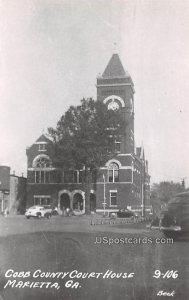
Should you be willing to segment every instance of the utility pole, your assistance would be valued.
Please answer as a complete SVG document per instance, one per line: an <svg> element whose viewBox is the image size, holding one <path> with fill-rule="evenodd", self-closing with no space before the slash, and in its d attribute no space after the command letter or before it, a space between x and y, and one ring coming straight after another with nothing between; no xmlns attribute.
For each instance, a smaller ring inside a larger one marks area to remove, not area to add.
<svg viewBox="0 0 189 300"><path fill-rule="evenodd" d="M103 208L103 217L105 217L105 213L106 213L105 209L106 205L106 191L105 187L106 189L105 184L105 176L103 173L103 181L104 191L103 204L102 202Z"/></svg>

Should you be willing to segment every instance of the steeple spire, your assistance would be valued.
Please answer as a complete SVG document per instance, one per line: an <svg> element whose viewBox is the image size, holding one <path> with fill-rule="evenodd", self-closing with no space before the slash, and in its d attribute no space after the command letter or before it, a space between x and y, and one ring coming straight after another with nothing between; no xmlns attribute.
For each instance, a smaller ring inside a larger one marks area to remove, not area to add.
<svg viewBox="0 0 189 300"><path fill-rule="evenodd" d="M125 77L126 75L126 73L123 67L120 59L118 55L119 54L114 53L111 58L102 76L104 78L108 78Z"/></svg>

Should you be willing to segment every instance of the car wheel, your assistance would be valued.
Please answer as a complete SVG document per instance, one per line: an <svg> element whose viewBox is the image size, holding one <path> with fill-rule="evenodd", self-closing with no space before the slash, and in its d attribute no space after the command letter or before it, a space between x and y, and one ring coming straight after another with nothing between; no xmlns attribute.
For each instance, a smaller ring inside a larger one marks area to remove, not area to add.
<svg viewBox="0 0 189 300"><path fill-rule="evenodd" d="M57 216L58 214L58 212L57 211L53 211L52 214L53 216Z"/></svg>
<svg viewBox="0 0 189 300"><path fill-rule="evenodd" d="M39 212L36 214L38 218L41 218L41 213Z"/></svg>
<svg viewBox="0 0 189 300"><path fill-rule="evenodd" d="M43 216L46 217L48 220L51 216L51 214L50 213L47 213Z"/></svg>

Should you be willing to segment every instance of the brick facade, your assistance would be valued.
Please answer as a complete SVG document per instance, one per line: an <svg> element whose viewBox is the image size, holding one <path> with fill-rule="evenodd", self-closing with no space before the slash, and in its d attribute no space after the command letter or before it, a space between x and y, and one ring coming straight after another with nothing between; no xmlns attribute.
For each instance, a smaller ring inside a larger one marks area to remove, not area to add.
<svg viewBox="0 0 189 300"><path fill-rule="evenodd" d="M104 207L107 212L111 212L128 207L142 211L143 208L150 205L150 177L148 174L148 164L145 159L144 150L142 147L135 148L134 131L134 86L130 75L125 71L117 54L113 54L102 76L97 78L97 99L104 102L110 109L120 109L126 122L125 132L121 138L116 142L117 153L115 157L107 162L100 170L97 178L91 186L91 211L104 211ZM52 142L43 134L32 146L27 149L28 166L27 197L27 207L31 206L35 204L49 204L54 206L58 206L60 210L67 207L74 209L79 209L85 212L85 199L84 188L81 182L82 171L67 171L55 168L52 163L51 159L52 153Z"/></svg>

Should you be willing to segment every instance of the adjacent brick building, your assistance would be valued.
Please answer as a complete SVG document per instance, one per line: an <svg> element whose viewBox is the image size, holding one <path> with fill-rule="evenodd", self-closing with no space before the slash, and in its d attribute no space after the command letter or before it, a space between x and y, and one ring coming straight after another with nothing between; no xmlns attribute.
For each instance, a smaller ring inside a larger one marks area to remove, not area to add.
<svg viewBox="0 0 189 300"><path fill-rule="evenodd" d="M0 166L0 213L4 213L5 211L11 213L24 213L26 206L26 178L22 176L18 176L14 174L10 174L10 167L6 166Z"/></svg>
<svg viewBox="0 0 189 300"><path fill-rule="evenodd" d="M0 213L2 213L7 209L9 202L10 183L10 168L9 166L5 166L1 165L0 168Z"/></svg>
<svg viewBox="0 0 189 300"><path fill-rule="evenodd" d="M97 99L104 102L108 107L108 109L120 109L126 122L125 133L117 139L115 144L116 152L115 158L108 160L106 165L101 167L100 174L91 186L91 196L90 203L92 211L103 212L101 211L113 212L126 207L144 212L144 209L150 206L150 177L148 173L148 162L146 161L143 147L135 147L134 122L134 84L129 74L124 70L118 54L113 54L103 74L97 78ZM58 169L53 166L52 159L52 141L42 134L37 141L32 146L27 149L28 167L27 198L27 206L38 204L58 206L60 210L67 207L74 209L78 208L84 212L85 210L85 194L81 178L82 174L82 170L71 171Z"/></svg>
<svg viewBox="0 0 189 300"><path fill-rule="evenodd" d="M18 213L22 214L24 213L26 208L26 204L27 192L26 193L27 179L23 176L18 176L14 174L11 174L10 177L10 189L9 200L8 209L9 213Z"/></svg>

